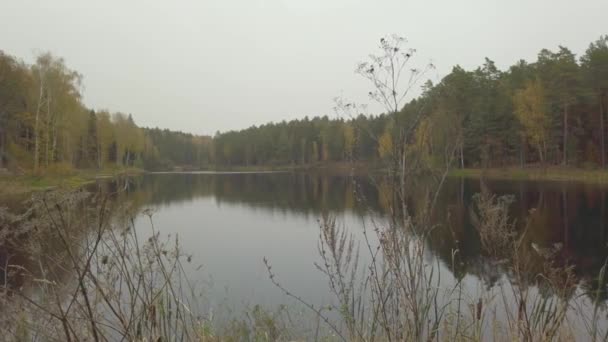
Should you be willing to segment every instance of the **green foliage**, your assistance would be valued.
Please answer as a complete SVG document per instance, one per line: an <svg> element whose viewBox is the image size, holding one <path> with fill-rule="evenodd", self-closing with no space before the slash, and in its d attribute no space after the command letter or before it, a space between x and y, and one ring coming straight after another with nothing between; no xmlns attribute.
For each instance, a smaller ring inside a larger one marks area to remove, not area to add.
<svg viewBox="0 0 608 342"><path fill-rule="evenodd" d="M112 164L124 168L136 166L152 169L168 168L174 165L186 165L200 169L211 163L211 138L157 129L142 129L136 125L131 115L103 111L95 112L86 108L82 102L80 93L82 76L65 65L63 60L48 53L41 54L34 65L29 66L0 51L0 168L9 167L17 171L31 170L37 173L53 173L64 174L74 168L91 169L102 169Z"/></svg>
<svg viewBox="0 0 608 342"><path fill-rule="evenodd" d="M543 162L546 155L547 147L547 142L549 134L550 126L549 118L547 114L547 108L544 88L539 80L528 83L524 89L517 91L514 97L515 111L516 116L524 128L523 135L536 147L539 154L540 161Z"/></svg>
<svg viewBox="0 0 608 342"><path fill-rule="evenodd" d="M81 76L65 66L63 60L47 53L40 56L32 67L0 52L0 168L8 167L18 170L47 170L54 163L66 163L75 168L103 168L113 165L124 167L136 166L154 170L175 168L202 169L217 167L252 167L296 165L313 165L320 162L363 161L373 163L399 152L407 138L408 150L430 164L440 163L454 147L461 167L506 167L542 162L549 165L566 164L581 167L604 165L606 160L604 119L608 100L608 36L603 36L590 45L580 60L567 48L559 46L557 51L542 49L535 62L518 61L505 71L499 70L492 60L486 58L482 66L470 71L457 66L437 84L426 83L420 96L406 104L398 112L369 116L351 112L352 117L331 119L326 116L264 124L237 131L218 133L212 138L156 128L144 129L137 126L130 115L105 111L92 112L82 104L79 91ZM546 111L539 122L535 116L521 115L532 97L530 85L538 81L536 88L543 89L543 100ZM539 132L543 134L541 150L537 138ZM542 123L543 130L531 128L536 123Z"/></svg>
<svg viewBox="0 0 608 342"><path fill-rule="evenodd" d="M358 115L347 120L323 117L268 124L243 130L217 134L214 140L217 165L311 164L321 161L360 161L375 162L399 151L404 136L412 127L416 129L409 142L417 142L407 149L430 164L441 163L456 144L459 162L462 167L504 167L543 162L547 164L569 164L577 166L602 165L606 154L604 146L604 120L608 88L608 36L603 36L593 43L579 61L571 51L561 45L555 52L545 49L541 50L536 61L531 63L521 60L505 71L499 70L493 61L486 58L482 66L470 71L457 66L437 84L426 83L420 96L408 103L398 112L373 116ZM537 116L520 115L532 98L533 88L543 90L543 111L536 111ZM530 83L538 82L534 87L530 88Z"/></svg>

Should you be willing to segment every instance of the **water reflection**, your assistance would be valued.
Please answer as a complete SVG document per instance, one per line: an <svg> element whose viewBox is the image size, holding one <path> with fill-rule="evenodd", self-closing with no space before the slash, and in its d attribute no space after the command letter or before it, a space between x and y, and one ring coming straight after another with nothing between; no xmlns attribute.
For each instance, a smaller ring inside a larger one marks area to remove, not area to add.
<svg viewBox="0 0 608 342"><path fill-rule="evenodd" d="M99 191L126 189L124 196L138 207L150 206L169 208L207 198L212 199L217 208L227 207L232 214L242 210L235 207L285 215L284 220L292 220L299 215L314 220L323 212L345 213L360 218L371 215L386 215L390 208L391 189L387 182L377 179L373 183L366 176L353 178L344 176L303 173L250 174L151 174L117 183L98 183ZM597 289L597 277L608 256L606 225L606 187L585 184L523 181L486 181L489 190L497 195L510 194L516 198L511 208L511 215L520 231L526 230L524 245L528 248L535 246L542 248L560 245L558 262L574 266L574 275L585 289ZM441 191L431 218L437 226L429 242L432 251L459 280L469 274L482 279L489 288L502 276L482 252L478 235L471 221L472 196L480 191L479 181L467 179L449 179ZM413 190L414 195L407 201L414 213L422 195ZM308 228L314 237L314 222L305 221ZM207 218L213 221L214 210L209 210ZM190 206L181 206L186 210L198 210ZM605 292L591 291L604 297ZM532 259L541 257L531 252ZM299 222L286 225L292 226L305 223ZM177 210L176 216L186 213ZM264 219L260 219L256 224L263 224ZM454 250L459 250L454 261ZM541 259L530 261L541 264ZM310 261L316 257L310 254ZM530 280L537 274L530 274Z"/></svg>
<svg viewBox="0 0 608 342"><path fill-rule="evenodd" d="M317 248L318 231L316 220L325 212L333 212L356 234L360 234L363 225L372 218L385 217L389 212L393 188L380 178L373 182L366 176L354 177L306 173L274 173L264 174L247 173L243 174L147 174L140 177L98 182L90 187L90 191L108 195L113 203L123 206L128 203L135 210L151 207L156 208L155 225L167 233L180 233L186 249L192 251L201 261L221 292L230 287L232 292L224 295L238 301L278 303L280 295L268 282L261 258L268 257L274 261L278 273L284 276L295 291L310 299L328 298L325 278L314 269L313 262L318 261ZM606 288L605 280L598 284L598 275L608 256L606 225L606 187L569 183L518 181L487 181L488 189L497 195L512 194L516 198L510 210L519 232L526 230L524 241L525 248L561 246L557 260L564 265L572 265L574 274L582 290L594 300L606 300L606 291L595 291ZM473 276L481 280L487 289L510 275L497 266L482 251L478 234L471 220L472 196L480 190L479 180L449 179L441 191L432 214L432 221L437 227L429 237L430 250L457 279ZM10 257L13 263L28 259L6 244L0 250L0 262ZM408 201L409 208L415 213L425 193L412 188L413 195ZM530 263L542 265L540 256L530 252ZM539 269L531 268L528 283L533 284ZM147 220L137 220L137 226L145 227Z"/></svg>
<svg viewBox="0 0 608 342"><path fill-rule="evenodd" d="M518 182L496 181L487 183L490 190L497 195L512 194L515 198L510 214L521 234L525 230L523 245L527 249L534 248L541 249L559 246L559 252L556 258L563 266L571 265L577 280L581 281L584 287L597 289L597 277L608 256L605 221L606 201L606 188L592 185L568 183L522 181ZM458 249L460 258L452 271L460 278L466 274L474 274L485 280L490 288L499 278L499 274L491 274L492 267L487 266L488 257L482 253L478 235L471 221L472 196L480 190L478 181L466 180L451 180L444 189L436 213L438 221L445 223L440 231L431 238L431 247L448 265L452 265L451 258L451 250ZM530 253L531 257L530 263L541 265L541 256L536 253ZM530 278L536 277L537 273L531 273Z"/></svg>

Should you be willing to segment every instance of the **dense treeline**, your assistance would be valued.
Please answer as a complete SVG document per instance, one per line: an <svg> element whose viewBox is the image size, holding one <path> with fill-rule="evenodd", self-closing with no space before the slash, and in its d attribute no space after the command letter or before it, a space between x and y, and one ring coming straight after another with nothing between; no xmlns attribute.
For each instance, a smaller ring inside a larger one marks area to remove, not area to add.
<svg viewBox="0 0 608 342"><path fill-rule="evenodd" d="M187 165L198 168L210 163L210 138L165 130L140 128L135 123L131 115L101 111L95 112L86 108L81 100L81 75L67 67L63 60L48 53L38 56L34 65L28 65L0 51L0 168L8 167L17 170L31 170L35 172L64 170L74 168L140 167L149 169L170 167L174 165Z"/></svg>
<svg viewBox="0 0 608 342"><path fill-rule="evenodd" d="M217 164L226 165L253 165L276 164L306 164L321 161L331 161L344 160L354 153L355 144L357 139L354 127L351 123L340 120L331 120L327 117L307 119L268 124L236 132L229 132L217 135L214 139L215 156ZM359 146L371 146L370 144L360 143ZM361 120L368 121L364 116Z"/></svg>
<svg viewBox="0 0 608 342"><path fill-rule="evenodd" d="M255 126L244 130L218 133L213 138L166 130L139 128L130 115L87 109L81 100L81 75L67 67L62 60L47 53L39 56L33 65L27 65L13 57L0 52L0 167L37 171L58 168L97 168L134 166L149 169L170 169L176 166L195 168L266 165L308 165L320 162L359 161L373 162L390 158L399 151L404 129L415 127L414 134L409 135L408 150L431 165L444 163L449 150L461 167L495 167L534 164L560 164L581 167L606 166L605 116L608 90L608 36L603 36L591 44L580 58L562 45L555 51L541 50L535 62L519 61L505 71L499 70L489 58L481 66L469 71L457 66L437 84L426 83L420 96L407 104L398 112L372 116L358 115L351 108L343 118L331 119L326 116Z"/></svg>
<svg viewBox="0 0 608 342"><path fill-rule="evenodd" d="M417 121L416 130L408 144L409 149L431 163L445 161L446 149L456 146L455 158L462 167L493 167L532 164L560 164L576 166L606 166L605 137L605 116L608 87L608 36L604 36L591 44L582 57L578 58L567 48L561 46L555 51L543 49L533 64L522 60L503 72L488 58L483 65L470 72L457 66L437 84L426 83L421 96L407 104L397 113L375 116L357 116L353 118L331 120L325 117L269 124L240 131L219 134L214 138L215 162L222 165L303 164L325 161L361 160L372 161L389 157L398 150L398 143L404 128Z"/></svg>
<svg viewBox="0 0 608 342"><path fill-rule="evenodd" d="M144 131L145 136L150 139L152 144L155 148L154 153L150 158L145 160L145 165L147 169L160 169L165 170L178 166L196 169L209 168L213 162L212 138L208 136L199 136L187 133L177 132L164 129L155 128L153 129L145 128Z"/></svg>

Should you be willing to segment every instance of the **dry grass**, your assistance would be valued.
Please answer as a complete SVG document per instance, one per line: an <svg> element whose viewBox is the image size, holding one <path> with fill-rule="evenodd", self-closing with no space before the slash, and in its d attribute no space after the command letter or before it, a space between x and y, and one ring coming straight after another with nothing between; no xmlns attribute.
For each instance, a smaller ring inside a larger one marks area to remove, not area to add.
<svg viewBox="0 0 608 342"><path fill-rule="evenodd" d="M316 266L327 278L336 304L330 307L315 307L283 287L267 261L271 281L284 293L300 302L319 318L312 332L302 333L286 307L270 312L257 305L222 326L211 317L200 312L200 295L188 279L185 266L192 258L182 251L177 236L164 241L154 226L152 211L142 212L149 218L148 235L134 228L132 212L125 205L118 206L108 197L98 197L82 192L42 192L34 198L28 211L18 216L0 210L3 242L19 248L30 257L24 262L7 261L4 267L6 279L21 279L21 282L5 282L0 296L5 313L0 322L1 335L16 341L39 341L274 341L295 340L303 337L318 340L367 341L514 341L552 341L571 340L573 336L593 341L605 339L608 331L598 322L606 313L599 301L592 303L592 310L571 306L576 290L573 268L558 259L559 247L533 248L526 239L526 229L517 231L508 213L512 198L492 196L484 186L482 192L476 196L471 214L480 239L485 260L509 276L510 281L499 282L497 286L470 293L460 279L446 280L437 259L430 257L426 240L436 227L429 220L434 194L429 191L426 203L412 216L400 194L394 197L394 216L386 222L374 222L363 230L363 240L356 239L350 230L329 214L320 218L319 249L321 260ZM585 335L570 326L568 313L580 316ZM457 262L459 250L453 249L453 262Z"/></svg>
<svg viewBox="0 0 608 342"><path fill-rule="evenodd" d="M104 341L124 340L131 341L188 341L198 339L202 318L194 313L196 296L185 277L183 265L190 258L181 252L178 239L163 242L152 226L152 236L146 239L139 238L127 212L122 215L111 215L112 208L107 198L95 198L83 192L66 193L64 192L40 193L33 201L30 209L21 216L6 216L5 220L14 228L12 236L17 240L19 235L28 237L19 240L22 251L31 257L24 265L8 264L5 269L9 278L19 277L29 285L26 289L6 283L3 289L3 306L7 311L0 327L4 337L12 336L17 340L66 341L79 341L83 340Z"/></svg>
<svg viewBox="0 0 608 342"><path fill-rule="evenodd" d="M425 217L419 218L408 215L408 209L385 224L375 223L363 231L364 241L355 240L351 232L329 215L325 215L320 222L319 252L322 262L316 266L327 278L336 303L330 310L339 313L340 319L332 320L326 311L313 306L283 287L267 262L268 269L272 282L286 294L303 302L331 328L338 340L349 341L569 341L575 338L593 341L605 340L608 335L603 317L606 312L601 302L592 302L592 310L575 305L580 300L573 267L559 259L560 245L544 248L533 245L527 239L527 227L519 231L509 216L509 208L514 198L510 196L495 197L482 184L482 192L476 195L471 215L481 242L483 259L497 274L503 273L508 277L490 288L480 282L478 291L473 291L462 283L462 279L442 279L450 276L441 274L439 260L428 256L426 239L435 227ZM431 209L430 199L426 208L418 211L418 215L428 215ZM453 263L457 263L459 250L453 249ZM402 199L394 202L403 205ZM572 322L572 316L580 321Z"/></svg>

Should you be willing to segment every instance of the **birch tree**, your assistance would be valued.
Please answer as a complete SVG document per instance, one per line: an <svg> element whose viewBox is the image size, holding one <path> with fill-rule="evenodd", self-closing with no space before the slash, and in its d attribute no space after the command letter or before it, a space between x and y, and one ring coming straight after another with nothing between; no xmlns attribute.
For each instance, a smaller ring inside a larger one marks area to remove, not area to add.
<svg viewBox="0 0 608 342"><path fill-rule="evenodd" d="M545 96L545 91L540 80L537 79L528 83L524 89L517 91L513 99L516 116L524 129L523 133L530 143L536 148L539 155L540 162L544 164L547 152L547 140L549 135L550 121L547 112L547 106Z"/></svg>

